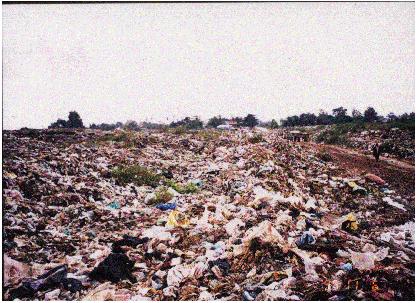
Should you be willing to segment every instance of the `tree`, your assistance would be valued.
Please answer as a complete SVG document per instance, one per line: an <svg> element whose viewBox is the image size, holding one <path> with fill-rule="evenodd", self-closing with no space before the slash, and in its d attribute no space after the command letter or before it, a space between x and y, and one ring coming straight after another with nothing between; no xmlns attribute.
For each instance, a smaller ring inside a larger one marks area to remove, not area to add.
<svg viewBox="0 0 417 303"><path fill-rule="evenodd" d="M270 128L272 129L276 129L280 127L279 126L276 120L274 119L273 118L270 124Z"/></svg>
<svg viewBox="0 0 417 303"><path fill-rule="evenodd" d="M362 114L359 110L355 109L353 109L352 112L352 116L353 120L358 121L362 120L363 118Z"/></svg>
<svg viewBox="0 0 417 303"><path fill-rule="evenodd" d="M220 116L217 116L210 118L207 124L208 127L211 127L216 128L216 127L225 123L225 119L223 118L219 115Z"/></svg>
<svg viewBox="0 0 417 303"><path fill-rule="evenodd" d="M319 115L317 117L317 125L328 125L333 123L334 117L323 110L320 110Z"/></svg>
<svg viewBox="0 0 417 303"><path fill-rule="evenodd" d="M246 126L252 128L258 125L258 121L254 114L249 114L244 118L243 122L243 126Z"/></svg>
<svg viewBox="0 0 417 303"><path fill-rule="evenodd" d="M192 120L190 117L187 117L182 120L176 121L177 122L172 122L170 123L170 127L175 127L184 126L185 128L192 129L198 129L203 127L203 123L198 117L194 117Z"/></svg>
<svg viewBox="0 0 417 303"><path fill-rule="evenodd" d="M79 114L75 111L71 111L69 114L67 124L67 128L84 128L84 126L81 118Z"/></svg>
<svg viewBox="0 0 417 303"><path fill-rule="evenodd" d="M315 114L305 113L304 113L300 115L299 120L299 125L305 126L310 125L316 125L317 121L317 118Z"/></svg>
<svg viewBox="0 0 417 303"><path fill-rule="evenodd" d="M365 110L364 114L364 118L365 122L373 122L377 120L378 115L374 108L373 107L369 107Z"/></svg>
<svg viewBox="0 0 417 303"><path fill-rule="evenodd" d="M124 128L128 130L139 130L139 126L137 122L133 120L129 120L124 124Z"/></svg>
<svg viewBox="0 0 417 303"><path fill-rule="evenodd" d="M194 119L189 120L187 125L186 126L187 128L192 129L199 129L203 128L203 123L198 117L194 117Z"/></svg>
<svg viewBox="0 0 417 303"><path fill-rule="evenodd" d="M241 127L244 126L244 119L240 117L235 117L230 120L235 121L237 127Z"/></svg>
<svg viewBox="0 0 417 303"><path fill-rule="evenodd" d="M387 116L387 120L390 122L395 121L399 118L392 112L390 112Z"/></svg>
<svg viewBox="0 0 417 303"><path fill-rule="evenodd" d="M51 129L54 128L67 128L67 121L66 121L62 119L58 119L57 121L53 123L49 126L47 127Z"/></svg>
<svg viewBox="0 0 417 303"><path fill-rule="evenodd" d="M339 108L332 109L335 120L335 123L345 123L350 121L351 119L352 118L347 115L347 109L346 109L342 107L337 107Z"/></svg>
<svg viewBox="0 0 417 303"><path fill-rule="evenodd" d="M281 120L284 127L291 127L300 125L300 118L296 115L292 116L286 118L288 119Z"/></svg>
<svg viewBox="0 0 417 303"><path fill-rule="evenodd" d="M411 121L409 120L414 121L415 119L415 113L413 112L409 113L411 114L405 113L403 114L398 117L398 120L402 122Z"/></svg>

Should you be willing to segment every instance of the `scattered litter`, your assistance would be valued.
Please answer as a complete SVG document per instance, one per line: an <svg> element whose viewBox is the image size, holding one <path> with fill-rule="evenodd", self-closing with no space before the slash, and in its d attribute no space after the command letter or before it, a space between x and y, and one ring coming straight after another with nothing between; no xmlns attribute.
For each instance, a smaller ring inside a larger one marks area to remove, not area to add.
<svg viewBox="0 0 417 303"><path fill-rule="evenodd" d="M166 225L168 227L180 227L187 228L190 223L190 222L187 216L183 214L178 211L173 211L169 214L168 219Z"/></svg>
<svg viewBox="0 0 417 303"><path fill-rule="evenodd" d="M391 206L395 207L402 210L407 211L404 206L404 205L401 204L392 200L392 198L388 197L384 197L383 200L385 202Z"/></svg>
<svg viewBox="0 0 417 303"><path fill-rule="evenodd" d="M167 301L172 300L230 301L287 300L413 300L415 251L414 189L397 183L385 173L379 173L385 162L381 161L371 175L342 166L338 156L331 155L331 162L319 159L315 144L286 141L287 129L265 130L260 137L257 129L243 129L235 130L211 130L176 132L169 130L114 131L86 130L55 130L5 131L3 135L3 289L3 299L8 300L92 300L96 301L115 300ZM359 138L374 135L370 130L366 135L350 134Z"/></svg>

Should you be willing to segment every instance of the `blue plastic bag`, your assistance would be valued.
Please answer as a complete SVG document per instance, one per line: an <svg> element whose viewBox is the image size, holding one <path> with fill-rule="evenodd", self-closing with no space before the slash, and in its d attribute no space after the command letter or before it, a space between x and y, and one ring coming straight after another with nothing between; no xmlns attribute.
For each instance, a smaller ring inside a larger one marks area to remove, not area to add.
<svg viewBox="0 0 417 303"><path fill-rule="evenodd" d="M163 211L170 210L175 210L176 208L176 203L159 203L161 204L157 204L155 207Z"/></svg>

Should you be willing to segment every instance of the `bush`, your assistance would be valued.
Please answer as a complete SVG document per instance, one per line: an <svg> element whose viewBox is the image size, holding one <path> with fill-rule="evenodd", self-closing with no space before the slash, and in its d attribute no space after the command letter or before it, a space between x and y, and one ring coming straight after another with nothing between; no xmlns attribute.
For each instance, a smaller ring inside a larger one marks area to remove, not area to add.
<svg viewBox="0 0 417 303"><path fill-rule="evenodd" d="M123 186L129 183L133 183L137 185L137 186L141 186L146 185L154 187L158 186L161 177L158 175L141 166L137 165L131 166L124 166L113 169L111 173L112 177L116 179Z"/></svg>
<svg viewBox="0 0 417 303"><path fill-rule="evenodd" d="M107 142L105 141L113 142L122 143L122 146L126 148L131 148L139 146L142 142L141 138L131 132L116 132L118 133L114 133L106 134L98 139L99 142Z"/></svg>
<svg viewBox="0 0 417 303"><path fill-rule="evenodd" d="M187 129L199 129L203 128L203 122L197 117L192 118L188 117L187 117L182 120L170 123L170 127L180 127L182 126L186 128Z"/></svg>
<svg viewBox="0 0 417 303"><path fill-rule="evenodd" d="M323 131L318 135L316 140L319 142L323 142L327 144L345 145L348 144L346 134L349 132L357 132L362 128L356 123L345 123L347 124L342 124L331 126L327 129Z"/></svg>
<svg viewBox="0 0 417 303"><path fill-rule="evenodd" d="M187 129L183 126L178 126L180 127L176 127L173 129L173 133L176 135L182 135L186 133L187 133Z"/></svg>
<svg viewBox="0 0 417 303"><path fill-rule="evenodd" d="M62 119L59 119L55 122L51 124L48 128L84 128L84 126L81 118L79 114L75 111L71 111L69 114L68 119L67 121Z"/></svg>
<svg viewBox="0 0 417 303"><path fill-rule="evenodd" d="M167 187L161 187L157 189L155 193L155 197L150 200L149 201L150 204L166 203L170 201L173 197L173 195L169 192Z"/></svg>
<svg viewBox="0 0 417 303"><path fill-rule="evenodd" d="M249 137L248 141L253 144L258 143L264 141L263 138L262 134L261 133L257 133L253 135L254 136Z"/></svg>
<svg viewBox="0 0 417 303"><path fill-rule="evenodd" d="M221 133L219 131L212 129L208 129L204 130L199 130L197 134L199 138L205 141L215 140L219 138Z"/></svg>
<svg viewBox="0 0 417 303"><path fill-rule="evenodd" d="M191 183L186 184L185 186L178 184L175 182L171 180L167 179L165 182L166 185L172 188L179 193L183 194L194 193L198 191L198 187L195 184Z"/></svg>

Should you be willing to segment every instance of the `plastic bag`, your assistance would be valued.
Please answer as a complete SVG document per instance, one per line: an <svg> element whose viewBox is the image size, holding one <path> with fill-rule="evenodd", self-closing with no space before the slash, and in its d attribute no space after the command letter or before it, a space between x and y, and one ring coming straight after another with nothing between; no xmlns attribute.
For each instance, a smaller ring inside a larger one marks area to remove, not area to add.
<svg viewBox="0 0 417 303"><path fill-rule="evenodd" d="M229 236L235 236L235 237L240 235L242 231L241 228L245 226L245 223L240 219L236 218L230 221L224 226L226 231Z"/></svg>
<svg viewBox="0 0 417 303"><path fill-rule="evenodd" d="M179 212L174 210L169 215L167 222L165 226L168 227L180 227L185 228L189 226L190 222L187 216Z"/></svg>
<svg viewBox="0 0 417 303"><path fill-rule="evenodd" d="M204 272L207 270L208 266L202 262L197 262L199 263L187 264L181 264L174 267L169 270L167 276L167 285L170 286L180 286L181 282L185 279L188 278L193 278L197 279L203 276Z"/></svg>
<svg viewBox="0 0 417 303"><path fill-rule="evenodd" d="M83 299L83 301L110 301L115 300L115 293L116 287L109 282L107 282L102 284L88 293Z"/></svg>
<svg viewBox="0 0 417 303"><path fill-rule="evenodd" d="M263 221L257 226L251 228L246 232L242 242L243 242L244 246L248 247L249 246L252 239L257 238L266 243L275 243L282 247L285 243L284 239L283 238L279 233L273 226L271 222L267 221Z"/></svg>
<svg viewBox="0 0 417 303"><path fill-rule="evenodd" d="M363 271L367 270L371 270L375 268L375 261L381 261L387 257L388 255L389 249L388 247L380 250L375 253L373 252L365 252L363 253L351 251L351 258L353 267L358 269L359 270Z"/></svg>
<svg viewBox="0 0 417 303"><path fill-rule="evenodd" d="M344 217L344 220L342 224L342 229L348 231L354 231L358 230L358 222L354 214L352 213L350 213Z"/></svg>
<svg viewBox="0 0 417 303"><path fill-rule="evenodd" d="M13 284L19 281L24 278L27 278L29 274L30 269L28 265L25 264L12 259L6 255L4 255L3 264L3 280L4 286L6 286L10 284Z"/></svg>

